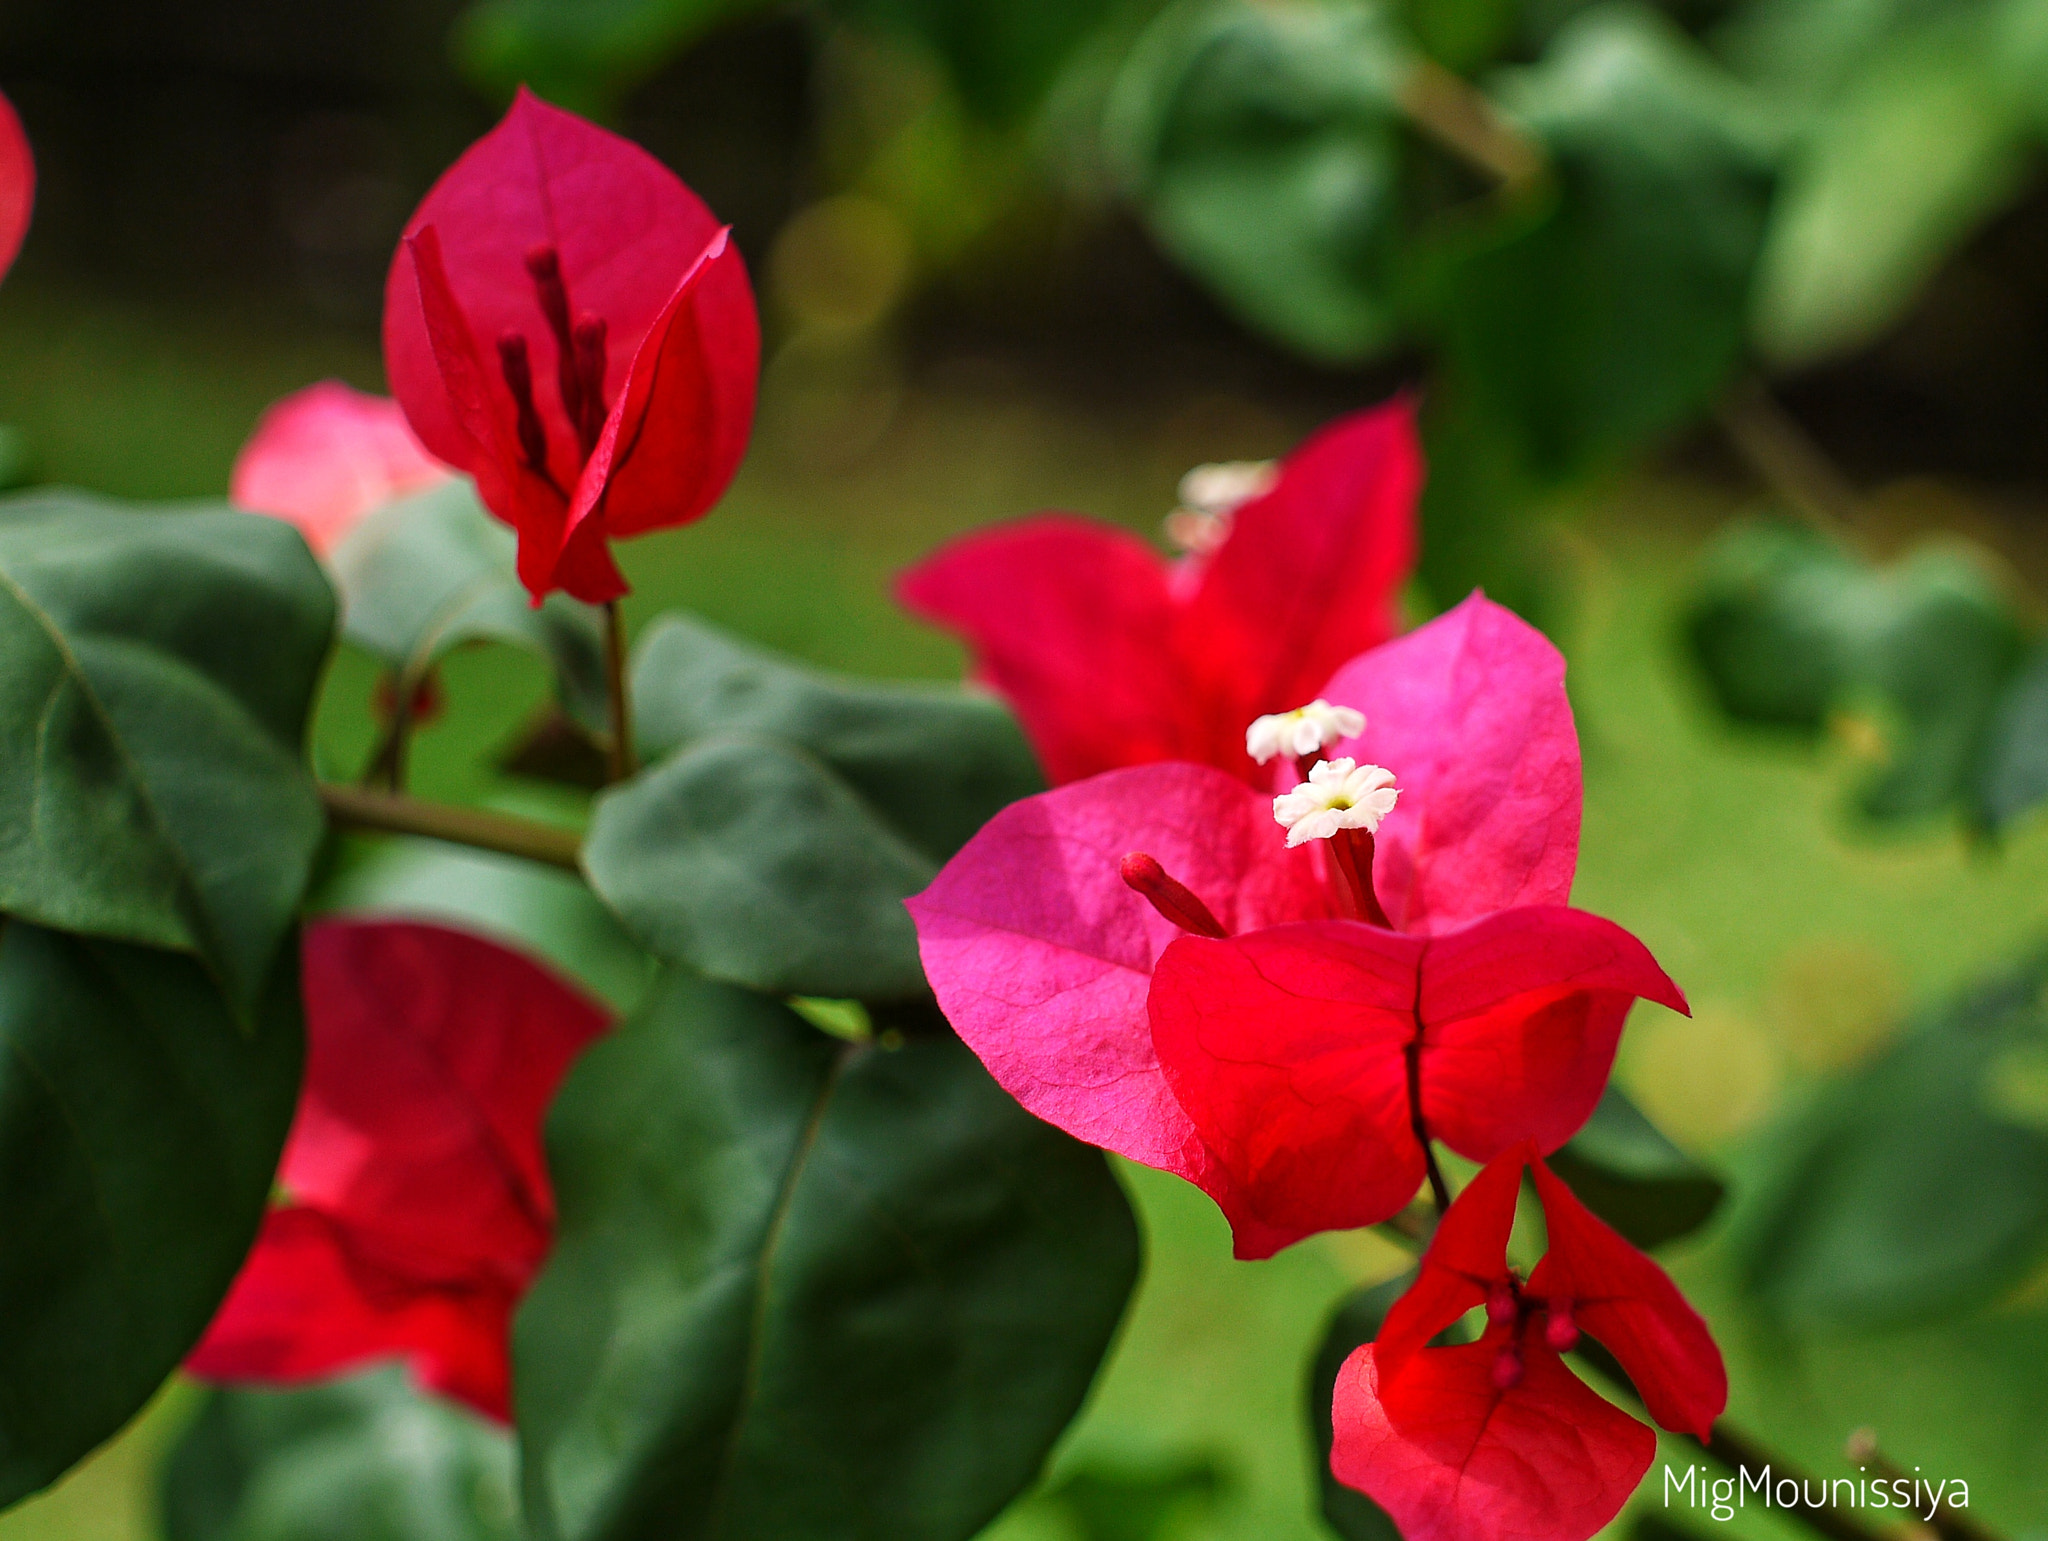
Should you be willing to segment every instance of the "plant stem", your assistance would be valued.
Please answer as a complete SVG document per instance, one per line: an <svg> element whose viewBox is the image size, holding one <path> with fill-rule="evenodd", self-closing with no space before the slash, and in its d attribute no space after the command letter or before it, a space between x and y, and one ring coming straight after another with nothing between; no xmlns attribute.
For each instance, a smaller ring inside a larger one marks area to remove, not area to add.
<svg viewBox="0 0 2048 1541"><path fill-rule="evenodd" d="M397 793L327 783L320 786L320 796L333 823L345 827L426 837L516 856L579 873L581 838L573 832L541 822L492 811L427 802Z"/></svg>
<svg viewBox="0 0 2048 1541"><path fill-rule="evenodd" d="M1722 402L1716 413L1720 426L1738 455L1763 484L1795 512L1824 533L1843 540L1864 511L1864 500L1849 480L1775 398L1761 380L1752 378Z"/></svg>
<svg viewBox="0 0 2048 1541"><path fill-rule="evenodd" d="M1867 1465L1874 1468L1885 1482L1915 1480L1879 1447L1873 1429L1858 1429L1845 1444L1845 1456L1860 1467ZM1933 1518L1915 1517L1945 1541L1997 1541L1995 1534L1980 1525L1964 1511L1957 1510L1944 1501L1935 1507Z"/></svg>
<svg viewBox="0 0 2048 1541"><path fill-rule="evenodd" d="M626 643L624 625L619 602L613 599L605 604L605 633L608 698L611 739L609 759L610 779L614 783L628 779L636 768L632 737L632 718L626 662Z"/></svg>
<svg viewBox="0 0 2048 1541"><path fill-rule="evenodd" d="M1540 183L1548 172L1548 159L1542 147L1505 118L1482 92L1454 73L1426 57L1417 57L1397 90L1398 103L1413 123L1431 138L1499 182L1501 191L1512 197Z"/></svg>
<svg viewBox="0 0 2048 1541"><path fill-rule="evenodd" d="M1723 1419L1716 1422L1705 1442L1690 1434L1681 1436L1738 1476L1768 1468L1773 1484L1790 1478L1800 1483L1802 1495L1811 1479L1805 1471L1761 1445L1755 1439ZM1833 1541L1892 1541L1886 1533L1828 1499L1824 1505L1811 1507L1802 1504L1784 1512ZM1821 1482L1824 1495L1832 1491L1825 1482Z"/></svg>

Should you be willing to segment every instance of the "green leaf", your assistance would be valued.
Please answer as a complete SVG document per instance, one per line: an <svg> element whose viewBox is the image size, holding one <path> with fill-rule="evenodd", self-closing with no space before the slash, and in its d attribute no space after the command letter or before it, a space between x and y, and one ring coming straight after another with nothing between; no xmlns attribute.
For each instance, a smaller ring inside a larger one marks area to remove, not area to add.
<svg viewBox="0 0 2048 1541"><path fill-rule="evenodd" d="M1885 760L1858 791L1858 805L1877 819L1912 818L1961 803L1975 812L1994 712L2025 655L2025 634L2011 602L1985 562L1957 543L1924 546L1889 568L1872 568L1811 531L1771 524L1746 524L1730 529L1710 549L1686 625L1693 648L1720 706L1739 720L1811 730L1839 711L1876 715Z"/></svg>
<svg viewBox="0 0 2048 1541"><path fill-rule="evenodd" d="M1029 1483L1084 1397L1135 1279L1140 1243L1127 1205L1102 1156L1025 1114L950 1034L849 1046L820 1034L779 1004L674 971L643 1014L594 1047L569 1076L550 1119L549 1154L561 1216L556 1248L516 1321L515 1360L526 1520L537 1541L782 1541L791 1536L888 1537L892 1541L966 1541Z"/></svg>
<svg viewBox="0 0 2048 1541"><path fill-rule="evenodd" d="M983 120L998 125L1014 124L1039 103L1065 64L1098 27L1115 16L1121 8L1114 0L1035 0L1029 4L989 4L984 0L828 0L828 9L861 26L914 38L944 61L963 101Z"/></svg>
<svg viewBox="0 0 2048 1541"><path fill-rule="evenodd" d="M1757 1199L1737 1224L1748 1283L1783 1317L1816 1326L1868 1326L1952 1313L1980 1304L2025 1276L2048 1250L2048 1018L2042 1004L2048 957L2037 957L2005 978L1986 984L1929 1014L1879 1059L1836 1084L1785 1132Z"/></svg>
<svg viewBox="0 0 2048 1541"><path fill-rule="evenodd" d="M0 921L0 1231L0 1492L1 1507L53 1481L136 1414L200 1337L254 1238L296 1099L303 1052L295 946L282 950L259 1001L256 1032L245 1034L197 963L179 955L72 937L12 919Z"/></svg>
<svg viewBox="0 0 2048 1541"><path fill-rule="evenodd" d="M1997 831L2048 799L2048 649L2038 649L2006 691L1993 714L1977 795L1978 807L1986 825Z"/></svg>
<svg viewBox="0 0 2048 1541"><path fill-rule="evenodd" d="M1618 1088L1609 1085L1587 1125L1548 1161L1588 1207L1639 1247L1652 1248L1692 1233L1708 1221L1725 1195L1724 1183L1673 1145Z"/></svg>
<svg viewBox="0 0 2048 1541"><path fill-rule="evenodd" d="M1227 1476L1211 1458L1191 1457L1142 1465L1093 1463L1070 1474L1044 1495L1046 1504L1065 1512L1076 1528L1078 1541L1166 1541L1185 1534L1194 1518L1210 1513L1229 1486Z"/></svg>
<svg viewBox="0 0 2048 1541"><path fill-rule="evenodd" d="M666 67L692 43L723 22L766 8L766 0L477 0L457 18L450 46L465 77L492 95L506 99L522 83L550 101L601 120L613 116L626 93Z"/></svg>
<svg viewBox="0 0 2048 1541"><path fill-rule="evenodd" d="M635 697L642 751L668 757L599 799L583 858L594 887L649 950L711 976L774 994L900 1001L925 991L913 928L900 901L927 885L941 863L1001 807L1042 785L1027 745L1007 709L976 691L834 678L746 646L696 622L668 617L649 633L635 666Z"/></svg>
<svg viewBox="0 0 2048 1541"><path fill-rule="evenodd" d="M454 478L377 510L355 527L334 553L333 564L345 601L344 636L384 662L400 677L401 690L418 684L445 653L469 641L501 641L531 651L551 667L562 707L585 728L602 732L607 720L602 630L597 610L557 592L536 609L515 575L516 536L485 510L468 478Z"/></svg>
<svg viewBox="0 0 2048 1541"><path fill-rule="evenodd" d="M1395 340L1401 185L1401 117L1396 98L1411 55L1378 6L1362 3L1259 3L1255 0L1184 0L1158 17L1132 51L1113 93L1106 131L1109 152L1158 240L1247 323L1312 358L1331 363L1357 362L1383 351Z"/></svg>
<svg viewBox="0 0 2048 1541"><path fill-rule="evenodd" d="M1374 1339L1390 1309L1416 1278L1412 1270L1386 1282L1357 1291L1338 1303L1308 1373L1306 1415L1315 1448L1321 1511L1330 1528L1345 1541L1400 1541L1400 1533L1387 1513L1363 1493L1338 1482L1329 1467L1334 1440L1333 1419L1334 1390L1343 1364L1357 1348Z"/></svg>
<svg viewBox="0 0 2048 1541"><path fill-rule="evenodd" d="M2002 88L1998 56L1981 14L1895 32L1820 115L1791 158L1760 263L1755 293L1753 331L1759 347L1779 365L1803 364L1871 342L1903 316L1933 273L1986 218L2010 201L2025 184L2032 128L2013 93Z"/></svg>
<svg viewBox="0 0 2048 1541"><path fill-rule="evenodd" d="M1451 266L1432 302L1450 368L1484 414L1519 427L1529 467L1548 477L1570 476L1685 424L1722 389L1742 355L1747 297L1771 191L1775 147L1745 89L1674 27L1644 10L1609 6L1585 12L1560 32L1540 64L1509 73L1498 83L1502 104L1546 145L1557 173L1554 207Z"/></svg>
<svg viewBox="0 0 2048 1541"><path fill-rule="evenodd" d="M213 1391L168 1458L159 1484L165 1541L514 1541L518 1534L513 1444L506 1432L458 1405L420 1392L396 1366L292 1391L225 1389Z"/></svg>
<svg viewBox="0 0 2048 1541"><path fill-rule="evenodd" d="M302 756L310 699L332 640L333 595L298 533L282 521L206 507L147 510L64 490L0 500L0 737L14 748L0 756L0 909L58 929L189 952L207 964L239 1011L249 1011L301 896L325 822Z"/></svg>

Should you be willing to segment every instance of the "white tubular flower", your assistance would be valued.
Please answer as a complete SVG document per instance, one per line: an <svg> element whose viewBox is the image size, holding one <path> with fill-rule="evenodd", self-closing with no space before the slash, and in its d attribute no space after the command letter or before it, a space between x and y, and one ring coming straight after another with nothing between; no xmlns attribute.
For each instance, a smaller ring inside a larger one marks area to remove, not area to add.
<svg viewBox="0 0 2048 1541"><path fill-rule="evenodd" d="M1181 504L1166 517L1165 532L1172 545L1189 555L1202 556L1218 548L1229 535L1232 515L1239 506L1270 491L1280 475L1276 461L1210 463L1193 468L1182 479L1177 490Z"/></svg>
<svg viewBox="0 0 2048 1541"><path fill-rule="evenodd" d="M1288 831L1287 844L1291 849L1313 839L1328 839L1344 829L1362 829L1375 834L1383 818L1394 808L1399 794L1392 771L1373 765L1358 766L1350 757L1316 763L1307 782L1274 799L1274 817Z"/></svg>
<svg viewBox="0 0 2048 1541"><path fill-rule="evenodd" d="M1261 766L1280 754L1302 757L1315 754L1340 740L1363 733L1367 722L1363 713L1350 707L1335 706L1320 698L1304 707L1285 713L1262 716L1252 723L1246 733L1246 752Z"/></svg>

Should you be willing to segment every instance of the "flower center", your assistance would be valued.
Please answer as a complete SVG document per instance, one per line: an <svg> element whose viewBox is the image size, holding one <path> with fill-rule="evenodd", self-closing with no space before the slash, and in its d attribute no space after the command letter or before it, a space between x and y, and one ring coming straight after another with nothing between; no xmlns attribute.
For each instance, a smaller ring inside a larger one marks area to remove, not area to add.
<svg viewBox="0 0 2048 1541"><path fill-rule="evenodd" d="M609 412L604 397L607 327L603 318L587 311L574 319L557 249L544 243L528 250L524 263L534 287L537 304L555 340L559 395L579 450L578 465L589 460ZM549 467L547 428L535 401L528 341L523 333L509 329L497 339L502 374L514 401L520 450L528 468L562 493Z"/></svg>
<svg viewBox="0 0 2048 1541"><path fill-rule="evenodd" d="M1491 1368L1491 1381L1498 1390L1507 1391L1519 1384L1527 1372L1522 1345L1522 1328L1532 1313L1539 1311L1544 1314L1543 1342L1551 1351L1561 1354L1573 1348L1581 1336L1573 1318L1570 1298L1533 1299L1524 1293L1518 1279L1512 1273L1495 1282L1488 1294L1486 1313L1490 1329L1506 1329Z"/></svg>
<svg viewBox="0 0 2048 1541"><path fill-rule="evenodd" d="M1274 818L1288 833L1287 845L1295 847L1314 839L1330 839L1343 830L1361 830L1374 835L1384 817L1394 809L1399 793L1393 773L1377 765L1359 765L1349 757L1317 762L1311 769L1307 781L1274 799Z"/></svg>
<svg viewBox="0 0 2048 1541"><path fill-rule="evenodd" d="M1367 720L1364 714L1350 707L1336 706L1320 698L1292 711L1258 717L1246 731L1246 751L1261 766L1283 753L1298 758L1310 757L1341 740L1363 734Z"/></svg>

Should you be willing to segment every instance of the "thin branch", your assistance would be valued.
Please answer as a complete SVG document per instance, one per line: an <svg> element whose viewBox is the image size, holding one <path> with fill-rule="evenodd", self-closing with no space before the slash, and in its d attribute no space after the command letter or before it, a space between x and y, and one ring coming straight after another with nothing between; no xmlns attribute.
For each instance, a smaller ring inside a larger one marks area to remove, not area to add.
<svg viewBox="0 0 2048 1541"><path fill-rule="evenodd" d="M614 783L625 780L634 773L636 766L632 735L632 718L626 657L627 652L624 625L619 602L613 599L605 604L605 634L608 698L611 740L609 756L610 779Z"/></svg>
<svg viewBox="0 0 2048 1541"><path fill-rule="evenodd" d="M1915 1515L1917 1520L1945 1541L1998 1541L1995 1533L1980 1525L1964 1510L1959 1510L1943 1499L1935 1504L1933 1517L1929 1519ZM1874 1430L1865 1427L1854 1432L1846 1442L1845 1455L1852 1463L1874 1467L1885 1482L1916 1480L1894 1461L1890 1460L1878 1445Z"/></svg>
<svg viewBox="0 0 2048 1541"><path fill-rule="evenodd" d="M1548 159L1541 145L1507 120L1480 90L1434 61L1417 56L1397 91L1398 104L1420 131L1497 181L1502 193L1512 197L1539 184L1548 173Z"/></svg>
<svg viewBox="0 0 2048 1541"><path fill-rule="evenodd" d="M1834 538L1846 539L1865 511L1865 500L1850 481L1757 378L1749 380L1723 400L1716 416L1733 449L1763 484L1809 523Z"/></svg>
<svg viewBox="0 0 2048 1541"><path fill-rule="evenodd" d="M1739 1477L1748 1472L1769 1468L1774 1484L1789 1479L1799 1482L1802 1495L1811 1483L1818 1483L1824 1495L1832 1492L1830 1485L1761 1445L1754 1438L1723 1419L1714 1423L1708 1441L1689 1434L1682 1436ZM1782 1512L1833 1541L1895 1541L1894 1537L1832 1502L1831 1498L1823 1506L1800 1505Z"/></svg>
<svg viewBox="0 0 2048 1541"><path fill-rule="evenodd" d="M327 783L320 785L320 795L332 822L342 827L427 837L516 856L579 873L580 835L546 823L487 810L432 803L395 793Z"/></svg>

